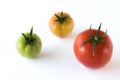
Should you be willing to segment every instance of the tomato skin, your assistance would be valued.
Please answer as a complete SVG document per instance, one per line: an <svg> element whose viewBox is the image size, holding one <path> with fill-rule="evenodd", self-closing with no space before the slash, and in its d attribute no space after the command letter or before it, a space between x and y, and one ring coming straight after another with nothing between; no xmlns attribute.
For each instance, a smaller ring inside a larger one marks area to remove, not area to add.
<svg viewBox="0 0 120 80"><path fill-rule="evenodd" d="M93 56L92 45L92 43L88 43L83 45L84 46L80 46L84 41L90 39L90 34L89 30L86 30L82 32L76 37L74 44L74 51L75 55L79 62L83 64L85 66L89 68L98 68L102 67L107 64L110 60L112 56L113 47L112 42L109 36L107 35L102 39L104 40L109 44L105 45L104 43L100 42L96 44L96 48ZM95 29L91 29L91 30L94 36L96 34L97 30ZM99 34L100 35L104 34L103 30L102 32L101 30Z"/></svg>
<svg viewBox="0 0 120 80"><path fill-rule="evenodd" d="M64 22L60 24L59 22L55 21L56 19L57 21L57 17L54 15L50 18L49 23L49 27L52 33L57 36L60 37L65 37L69 35L73 30L74 26L74 22L72 18L69 14L64 12L63 15L63 16L67 16L66 22L65 20ZM57 12L56 15L60 16L61 14L61 12Z"/></svg>
<svg viewBox="0 0 120 80"><path fill-rule="evenodd" d="M27 41L23 35L19 35L21 36L18 38L16 46L18 51L19 52L21 56L28 58L33 58L37 56L40 52L42 47L42 44L41 40L37 34L33 33L32 36L33 40L34 39L32 42L28 42L28 39ZM24 33L24 35L28 37L30 33Z"/></svg>

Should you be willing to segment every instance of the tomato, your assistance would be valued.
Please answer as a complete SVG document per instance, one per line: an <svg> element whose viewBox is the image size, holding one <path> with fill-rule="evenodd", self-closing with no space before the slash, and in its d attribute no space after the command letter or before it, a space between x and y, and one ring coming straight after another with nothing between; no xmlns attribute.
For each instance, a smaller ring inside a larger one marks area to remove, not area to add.
<svg viewBox="0 0 120 80"><path fill-rule="evenodd" d="M73 48L74 49L74 53L78 61L85 66L89 68L93 68L93 69L102 67L107 64L110 60L112 55L113 47L112 42L109 36L108 34L107 36L107 32L108 31L104 32L100 30L101 26L101 23L99 27L97 31L97 29L91 29L91 26L90 29L88 29L78 34L78 35L75 40Z"/></svg>
<svg viewBox="0 0 120 80"><path fill-rule="evenodd" d="M17 44L16 44L18 52L23 56L28 58L32 58L36 56L40 53L42 47L42 43L41 40L37 34L33 33L33 27L32 27L30 32L28 33L29 32L23 33L22 34L18 40L17 39Z"/></svg>
<svg viewBox="0 0 120 80"><path fill-rule="evenodd" d="M65 37L69 35L73 30L74 26L74 22L72 18L68 13L59 12L55 14L50 18L49 23L49 27L52 33L59 37Z"/></svg>

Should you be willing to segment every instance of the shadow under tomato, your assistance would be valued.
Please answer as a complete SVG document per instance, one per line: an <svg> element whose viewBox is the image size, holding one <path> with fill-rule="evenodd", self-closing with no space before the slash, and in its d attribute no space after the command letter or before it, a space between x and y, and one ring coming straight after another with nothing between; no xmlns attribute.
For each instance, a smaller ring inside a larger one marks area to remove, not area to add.
<svg viewBox="0 0 120 80"><path fill-rule="evenodd" d="M119 61L115 60L110 60L112 61L108 62L109 63L104 66L100 68L96 69L89 69L88 67L88 71L97 72L104 73L102 74L106 73L108 74L108 73L112 74L110 73L115 74L117 73L115 72L120 72L120 65Z"/></svg>
<svg viewBox="0 0 120 80"><path fill-rule="evenodd" d="M41 52L36 58L38 60L44 60L42 59L47 60L52 60L50 61L55 60L59 59L62 53L63 52L59 52L62 51L59 49L62 49L61 46L56 46L50 45L52 46L49 45L48 47L44 48Z"/></svg>
<svg viewBox="0 0 120 80"><path fill-rule="evenodd" d="M109 61L111 62L109 63L101 69L105 70L103 71L108 71L112 73L117 72L115 71L120 71L120 62L117 60L111 60L113 61Z"/></svg>

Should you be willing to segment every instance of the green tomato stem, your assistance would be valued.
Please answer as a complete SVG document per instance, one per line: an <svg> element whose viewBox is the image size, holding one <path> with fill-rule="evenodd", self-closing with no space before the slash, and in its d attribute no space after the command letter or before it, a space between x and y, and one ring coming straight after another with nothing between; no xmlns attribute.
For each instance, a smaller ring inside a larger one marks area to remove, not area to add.
<svg viewBox="0 0 120 80"><path fill-rule="evenodd" d="M30 31L29 38L30 41L34 40L33 39L32 34L33 36L33 26Z"/></svg>
<svg viewBox="0 0 120 80"><path fill-rule="evenodd" d="M57 14L54 14L57 18L55 21L59 22L61 24L67 20L68 16L63 16L63 10L60 15L59 17Z"/></svg>
<svg viewBox="0 0 120 80"><path fill-rule="evenodd" d="M106 32L102 35L101 36L99 35L102 23L100 23L99 27L95 36L93 34L91 30L91 26L93 25L91 25L89 30L90 32L90 39L87 40L82 43L81 46L82 46L88 43L92 43L92 45L93 57L95 54L94 55L95 52L97 43L101 42L107 45L108 47L108 43L104 40L103 39L107 34L107 29Z"/></svg>
<svg viewBox="0 0 120 80"><path fill-rule="evenodd" d="M28 36L26 36L23 32L22 34L24 37L28 42L33 42L34 38L33 40L33 27L32 27Z"/></svg>

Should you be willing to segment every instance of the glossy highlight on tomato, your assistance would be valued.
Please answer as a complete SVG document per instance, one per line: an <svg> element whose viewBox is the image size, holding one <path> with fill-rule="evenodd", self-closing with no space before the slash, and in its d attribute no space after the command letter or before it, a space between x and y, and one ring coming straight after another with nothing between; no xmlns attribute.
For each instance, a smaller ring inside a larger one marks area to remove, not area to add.
<svg viewBox="0 0 120 80"><path fill-rule="evenodd" d="M91 29L91 28L84 31L79 34L78 35L75 40L73 50L74 48L74 52L75 56L80 63L89 68L93 68L93 69L102 67L106 65L110 60L112 56L113 47L112 42L108 34L107 35L107 30L106 32L100 31L101 25L101 23L99 27L97 31L97 29Z"/></svg>
<svg viewBox="0 0 120 80"><path fill-rule="evenodd" d="M51 32L55 35L62 38L65 37L67 37L73 30L74 26L74 22L72 18L69 14L62 11L63 12L58 12L51 17L49 21L49 27Z"/></svg>

